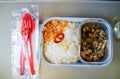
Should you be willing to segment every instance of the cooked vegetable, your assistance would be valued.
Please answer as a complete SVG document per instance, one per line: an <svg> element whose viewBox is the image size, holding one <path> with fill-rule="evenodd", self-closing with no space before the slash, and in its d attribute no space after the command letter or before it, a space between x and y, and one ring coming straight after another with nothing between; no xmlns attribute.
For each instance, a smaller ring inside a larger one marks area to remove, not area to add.
<svg viewBox="0 0 120 79"><path fill-rule="evenodd" d="M81 48L81 54L82 58L86 61L99 61L105 56L105 52L107 40L106 34L105 30L98 24L92 23L91 24L87 24L83 25L81 32L82 35L81 36L82 41Z"/></svg>
<svg viewBox="0 0 120 79"><path fill-rule="evenodd" d="M62 33L58 34L54 39L55 44L56 43L60 43L64 38L64 34Z"/></svg>

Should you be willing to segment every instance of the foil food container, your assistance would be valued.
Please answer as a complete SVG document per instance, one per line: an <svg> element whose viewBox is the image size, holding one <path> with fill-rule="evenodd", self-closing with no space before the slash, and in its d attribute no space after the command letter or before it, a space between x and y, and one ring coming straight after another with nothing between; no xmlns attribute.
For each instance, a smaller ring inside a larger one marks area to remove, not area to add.
<svg viewBox="0 0 120 79"><path fill-rule="evenodd" d="M47 64L53 66L63 66L72 67L76 67L91 68L102 68L107 66L111 63L113 56L113 41L112 32L112 28L109 23L105 20L101 18L84 18L68 17L52 17L50 18L49 18L43 22L42 26L41 24L40 33L40 41L41 39L40 44L40 48L42 48L41 53L42 60ZM42 33L44 25L48 22L52 20L64 20L70 22L78 22L80 24L78 28L77 27L78 31L77 29L79 44L79 50L78 54L79 58L78 62L70 64L66 63L67 64L54 64L47 61L44 55L44 51L43 50L44 44L43 35ZM81 46L81 38L82 40L81 35L81 30L82 26L86 23L97 23L102 24L102 25L105 30L107 34L108 42L107 40L107 44L106 48L107 46L107 51L105 55L107 56L104 56L105 58L99 62L88 62L83 60L80 54L81 52L81 48L80 50Z"/></svg>

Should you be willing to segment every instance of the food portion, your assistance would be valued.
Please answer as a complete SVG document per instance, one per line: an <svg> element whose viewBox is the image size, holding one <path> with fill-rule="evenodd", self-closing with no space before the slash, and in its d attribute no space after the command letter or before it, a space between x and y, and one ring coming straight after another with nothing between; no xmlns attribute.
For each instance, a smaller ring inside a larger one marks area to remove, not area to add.
<svg viewBox="0 0 120 79"><path fill-rule="evenodd" d="M105 54L106 50L107 38L107 34L103 28L103 27L99 25L101 24L94 23L87 23L83 25L81 29L81 55L82 59L86 60L84 61L93 62L100 61L104 58L106 53Z"/></svg>
<svg viewBox="0 0 120 79"><path fill-rule="evenodd" d="M63 33L68 26L68 22L63 20L53 20L51 21L46 24L45 25L43 29L43 37L46 42L50 42L52 40L58 35L61 33Z"/></svg>
<svg viewBox="0 0 120 79"><path fill-rule="evenodd" d="M47 61L51 63L59 64L70 63L74 63L78 61L78 50L79 52L78 47L79 49L78 45L79 46L77 35L77 28L79 24L74 22L71 22L63 20L52 20L48 22L44 25L42 33L43 33L44 45L44 53L43 53Z"/></svg>

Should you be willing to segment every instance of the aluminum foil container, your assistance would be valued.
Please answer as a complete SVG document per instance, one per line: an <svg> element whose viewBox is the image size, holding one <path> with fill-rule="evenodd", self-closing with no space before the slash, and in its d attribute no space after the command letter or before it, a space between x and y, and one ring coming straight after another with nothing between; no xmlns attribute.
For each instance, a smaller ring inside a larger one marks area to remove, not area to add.
<svg viewBox="0 0 120 79"><path fill-rule="evenodd" d="M41 39L40 44L40 48L42 48L41 54L42 58L43 61L47 64L53 66L61 66L74 67L78 67L93 68L101 68L109 65L112 60L113 56L113 41L112 32L112 28L109 23L105 20L100 18L84 18L68 17L53 17L49 18L43 22L42 26L41 24L40 33L40 41ZM70 64L71 63L67 64L69 63L63 64L55 64L51 63L48 61L46 59L44 55L44 51L43 50L44 44L43 35L42 33L44 25L48 22L52 20L63 20L71 22L78 22L80 24L77 31L79 35L78 34L79 44L79 50L78 54L79 58L78 62ZM81 38L82 40L81 35L81 27L86 23L97 23L102 24L103 27L107 33L107 36L108 40L107 44L106 48L107 46L107 51L104 57L105 57L104 59L99 62L90 62L84 61L80 55L81 51L80 49L81 45Z"/></svg>

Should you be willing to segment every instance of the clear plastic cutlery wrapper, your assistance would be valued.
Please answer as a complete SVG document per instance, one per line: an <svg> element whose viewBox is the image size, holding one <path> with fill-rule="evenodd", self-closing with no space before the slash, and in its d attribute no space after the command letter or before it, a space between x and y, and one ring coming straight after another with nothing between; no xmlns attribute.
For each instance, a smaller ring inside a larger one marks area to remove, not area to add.
<svg viewBox="0 0 120 79"><path fill-rule="evenodd" d="M40 60L39 43L39 19L38 6L34 5L31 5L33 6L27 8L23 8L13 11L12 14L13 19L11 25L12 23L11 36L12 52L12 79L38 79L39 77L39 68Z"/></svg>

